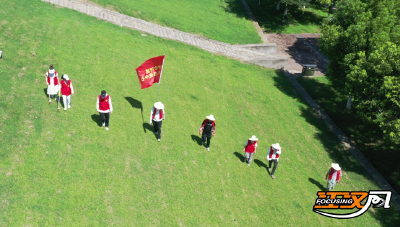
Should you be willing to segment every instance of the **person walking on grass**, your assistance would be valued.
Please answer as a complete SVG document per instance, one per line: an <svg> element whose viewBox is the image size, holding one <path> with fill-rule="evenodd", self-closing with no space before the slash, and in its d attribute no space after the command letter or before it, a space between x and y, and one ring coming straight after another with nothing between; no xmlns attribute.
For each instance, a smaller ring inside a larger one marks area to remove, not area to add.
<svg viewBox="0 0 400 227"><path fill-rule="evenodd" d="M281 152L281 148L279 144L280 143L275 143L277 144L272 144L267 155L267 159L269 162L269 167L268 171L270 172L271 176L272 179L276 179L275 178L274 174L278 165L279 159ZM274 165L273 169L271 167L272 163L274 163ZM271 170L271 168L272 169L272 173Z"/></svg>
<svg viewBox="0 0 400 227"><path fill-rule="evenodd" d="M58 74L55 70L53 66L54 65L50 65L49 69L46 73L47 90L47 94L49 97L49 105L52 97L53 95L56 101L58 97L57 93L59 92L59 85Z"/></svg>
<svg viewBox="0 0 400 227"><path fill-rule="evenodd" d="M63 100L63 104L65 112L66 111L68 106L68 108L71 108L71 94L74 94L74 91L72 83L67 74L63 74L65 75L62 75L62 79L60 83L61 85L61 93Z"/></svg>
<svg viewBox="0 0 400 227"><path fill-rule="evenodd" d="M254 134L253 136L246 141L245 146L243 150L245 157L245 162L249 163L248 164L249 167L251 163L254 155L256 152L257 145L258 139Z"/></svg>
<svg viewBox="0 0 400 227"><path fill-rule="evenodd" d="M333 190L337 182L338 183L340 180L341 175L342 177L342 173L341 169L337 163L333 163L332 162L331 167L327 173L325 179L327 179L328 180L327 185L327 190L329 191Z"/></svg>
<svg viewBox="0 0 400 227"><path fill-rule="evenodd" d="M110 114L112 114L113 110L111 99L111 98L107 93L105 90L102 90L100 95L98 96L97 103L96 108L97 106L97 111L100 115L100 118L102 122L102 126L104 127L105 126L107 131L108 129L109 131L109 124Z"/></svg>
<svg viewBox="0 0 400 227"><path fill-rule="evenodd" d="M156 134L158 141L159 143L161 139L161 132L162 120L165 120L165 115L164 104L163 104L160 102L156 102L152 108L151 110L150 119L150 125L153 125L154 129L154 133Z"/></svg>
<svg viewBox="0 0 400 227"><path fill-rule="evenodd" d="M206 118L203 122L199 130L199 135L202 135L202 144L203 146L206 142L207 139L207 142L206 147L208 151L210 151L209 147L210 145L210 141L212 136L215 136L215 119L213 115L209 115L211 116L206 116Z"/></svg>

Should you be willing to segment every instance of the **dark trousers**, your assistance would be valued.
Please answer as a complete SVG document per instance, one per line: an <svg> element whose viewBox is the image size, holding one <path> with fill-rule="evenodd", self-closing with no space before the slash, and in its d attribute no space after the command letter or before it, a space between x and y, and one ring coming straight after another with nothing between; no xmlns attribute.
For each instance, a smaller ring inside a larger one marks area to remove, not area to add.
<svg viewBox="0 0 400 227"><path fill-rule="evenodd" d="M206 148L209 148L210 145L211 135L208 135L204 133L202 135L202 139L203 143L205 143L207 139Z"/></svg>
<svg viewBox="0 0 400 227"><path fill-rule="evenodd" d="M269 161L269 168L271 168L272 161L273 163L274 161L274 166L272 171L271 174L272 175L274 175L276 169L278 165L278 160L274 159L273 159Z"/></svg>
<svg viewBox="0 0 400 227"><path fill-rule="evenodd" d="M156 134L158 139L161 139L161 131L162 121L158 121L158 122L153 120L152 122L153 124L154 129L154 133Z"/></svg>
<svg viewBox="0 0 400 227"><path fill-rule="evenodd" d="M110 113L101 113L100 111L100 118L103 124L104 123L105 123L105 127L108 127L109 125L109 123Z"/></svg>

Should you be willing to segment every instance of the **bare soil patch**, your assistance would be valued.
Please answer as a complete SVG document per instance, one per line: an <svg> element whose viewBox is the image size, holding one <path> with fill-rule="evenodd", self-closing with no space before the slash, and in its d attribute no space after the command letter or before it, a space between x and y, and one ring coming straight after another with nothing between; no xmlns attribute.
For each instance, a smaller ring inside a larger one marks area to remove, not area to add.
<svg viewBox="0 0 400 227"><path fill-rule="evenodd" d="M296 35L276 34L265 34L269 42L277 44L277 51L276 56L288 57L288 63L287 70L291 73L297 75L301 73L303 64L313 64L317 65L317 69L314 75L317 76L323 76L326 72L328 63L314 52L312 50L309 46L304 43L304 40L315 49L319 51L318 40L320 36L319 34L302 34L300 35L302 39L299 39Z"/></svg>

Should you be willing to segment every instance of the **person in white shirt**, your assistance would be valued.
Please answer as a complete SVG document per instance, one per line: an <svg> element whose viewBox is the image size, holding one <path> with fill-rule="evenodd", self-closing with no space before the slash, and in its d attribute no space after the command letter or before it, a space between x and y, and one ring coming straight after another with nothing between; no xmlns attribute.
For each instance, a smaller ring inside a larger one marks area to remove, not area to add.
<svg viewBox="0 0 400 227"><path fill-rule="evenodd" d="M338 163L333 163L332 162L331 167L327 173L325 178L328 180L327 189L328 191L332 191L337 183L339 182L341 177L342 177L342 173L341 168Z"/></svg>
<svg viewBox="0 0 400 227"><path fill-rule="evenodd" d="M165 105L160 102L156 102L152 108L151 110L150 119L150 125L153 125L154 127L154 133L156 134L158 141L159 143L161 139L161 132L162 120L166 119L165 118L165 113L164 106Z"/></svg>
<svg viewBox="0 0 400 227"><path fill-rule="evenodd" d="M49 97L49 105L52 97L53 95L56 101L58 97L59 88L59 84L58 73L54 68L53 65L50 65L49 69L46 73L47 91L47 93Z"/></svg>
<svg viewBox="0 0 400 227"><path fill-rule="evenodd" d="M97 112L101 113L100 114L100 118L102 122L102 126L105 126L107 131L108 129L109 131L109 122L110 114L112 114L113 110L111 99L111 98L104 89L98 97L97 102L96 108L97 106Z"/></svg>
<svg viewBox="0 0 400 227"><path fill-rule="evenodd" d="M274 179L276 179L275 178L274 174L278 165L279 159L281 152L281 148L279 144L280 143L275 143L277 144L272 144L267 155L267 159L269 162L269 169L268 169L271 174L271 178ZM271 167L273 162L274 164L273 170L272 168ZM272 173L271 170L272 169Z"/></svg>

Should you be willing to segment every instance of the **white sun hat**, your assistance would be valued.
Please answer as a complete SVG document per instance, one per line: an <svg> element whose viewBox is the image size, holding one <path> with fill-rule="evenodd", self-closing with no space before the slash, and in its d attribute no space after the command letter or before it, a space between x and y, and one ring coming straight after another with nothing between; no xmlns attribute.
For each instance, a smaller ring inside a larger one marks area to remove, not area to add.
<svg viewBox="0 0 400 227"><path fill-rule="evenodd" d="M64 78L67 80L69 80L69 78L67 74L64 74L63 77Z"/></svg>
<svg viewBox="0 0 400 227"><path fill-rule="evenodd" d="M154 107L157 109L164 109L164 104L161 103L163 102L156 102L155 104L154 102Z"/></svg>
<svg viewBox="0 0 400 227"><path fill-rule="evenodd" d="M255 135L254 135L250 138L249 139L249 140L254 141L258 141L258 137L257 139Z"/></svg>
<svg viewBox="0 0 400 227"><path fill-rule="evenodd" d="M209 115L211 116L206 116L206 118L212 121L215 121L215 119L213 115Z"/></svg>
<svg viewBox="0 0 400 227"><path fill-rule="evenodd" d="M49 69L48 73L49 71L49 74L54 74L55 72L55 70L53 69Z"/></svg>
<svg viewBox="0 0 400 227"><path fill-rule="evenodd" d="M281 148L279 144L280 143L275 143L277 144L272 144L272 146L275 150L276 149L280 150Z"/></svg>
<svg viewBox="0 0 400 227"><path fill-rule="evenodd" d="M277 144L272 144L272 147L276 150L278 151L275 153L280 154L281 154L281 148L279 144L280 143L275 143Z"/></svg>
<svg viewBox="0 0 400 227"><path fill-rule="evenodd" d="M336 163L332 163L331 166L333 168L336 170L340 170L342 169L338 166L340 165Z"/></svg>

